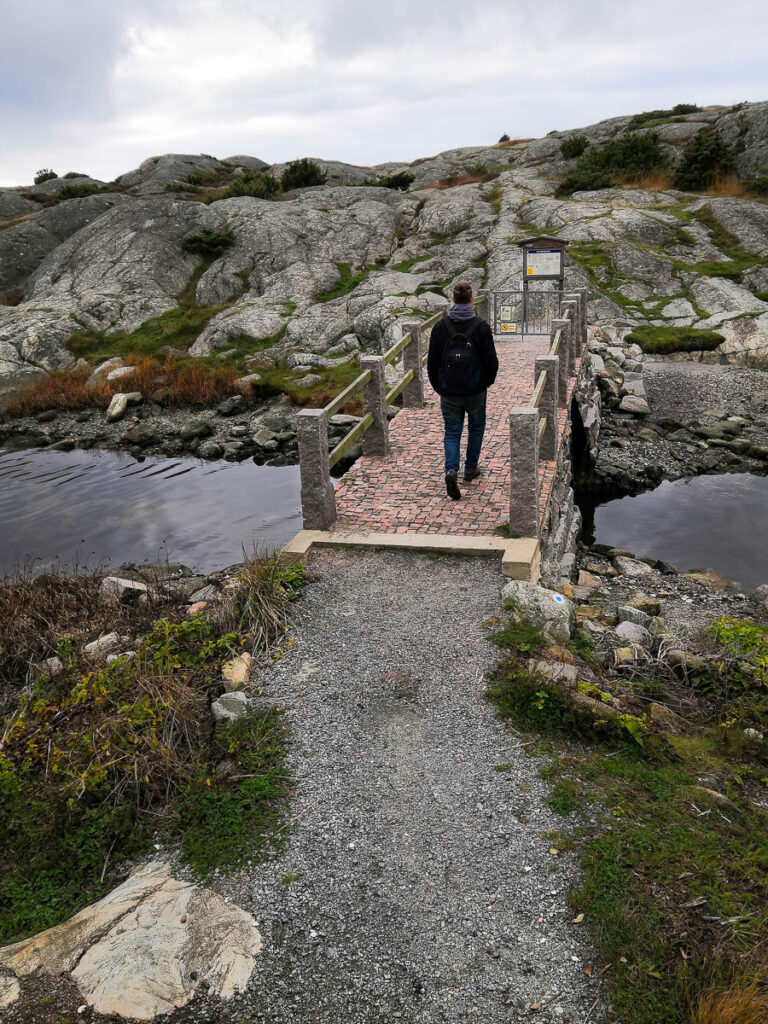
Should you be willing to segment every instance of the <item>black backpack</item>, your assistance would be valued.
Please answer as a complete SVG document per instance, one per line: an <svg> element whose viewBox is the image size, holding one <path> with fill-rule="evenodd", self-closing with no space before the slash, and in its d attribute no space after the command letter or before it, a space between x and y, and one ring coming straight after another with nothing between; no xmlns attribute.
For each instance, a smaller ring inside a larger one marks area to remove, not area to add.
<svg viewBox="0 0 768 1024"><path fill-rule="evenodd" d="M446 316L444 320L450 334L445 346L439 371L439 381L441 393L448 395L470 395L483 391L483 375L475 344L472 340L472 336L482 321L477 317L466 325L457 323Z"/></svg>

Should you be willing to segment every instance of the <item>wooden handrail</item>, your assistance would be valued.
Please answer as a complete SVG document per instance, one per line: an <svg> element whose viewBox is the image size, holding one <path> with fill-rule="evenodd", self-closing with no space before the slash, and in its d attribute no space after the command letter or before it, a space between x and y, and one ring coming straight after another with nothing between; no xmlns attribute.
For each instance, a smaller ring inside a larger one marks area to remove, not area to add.
<svg viewBox="0 0 768 1024"><path fill-rule="evenodd" d="M547 416L542 416L539 421L538 432L538 443L541 444L547 425Z"/></svg>
<svg viewBox="0 0 768 1024"><path fill-rule="evenodd" d="M529 405L534 408L538 408L540 404L546 384L547 376L547 371L545 370L540 374L531 399Z"/></svg>
<svg viewBox="0 0 768 1024"><path fill-rule="evenodd" d="M550 355L557 355L559 351L560 346L562 337L562 329L558 329L555 334L550 350Z"/></svg>
<svg viewBox="0 0 768 1024"><path fill-rule="evenodd" d="M408 332L388 350L383 355L383 360L385 364L390 364L396 361L398 356L407 346L412 340L412 336L410 332Z"/></svg>
<svg viewBox="0 0 768 1024"><path fill-rule="evenodd" d="M371 378L371 373L369 369L362 373L334 399L324 407L326 415L329 418L340 410L352 396L369 382Z"/></svg>
<svg viewBox="0 0 768 1024"><path fill-rule="evenodd" d="M329 455L329 468L333 467L374 422L372 414L368 413L350 430Z"/></svg>
<svg viewBox="0 0 768 1024"><path fill-rule="evenodd" d="M391 404L392 401L400 395L405 388L414 378L414 372L411 368L401 379L386 395L387 404Z"/></svg>

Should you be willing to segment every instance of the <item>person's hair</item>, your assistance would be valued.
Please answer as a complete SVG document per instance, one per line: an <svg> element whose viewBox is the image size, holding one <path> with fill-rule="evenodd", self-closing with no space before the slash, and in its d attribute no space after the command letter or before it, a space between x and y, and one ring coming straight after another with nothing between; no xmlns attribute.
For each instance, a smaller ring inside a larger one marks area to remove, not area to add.
<svg viewBox="0 0 768 1024"><path fill-rule="evenodd" d="M466 281L458 281L454 287L453 292L453 299L456 304L469 304L472 300L472 287L470 283Z"/></svg>

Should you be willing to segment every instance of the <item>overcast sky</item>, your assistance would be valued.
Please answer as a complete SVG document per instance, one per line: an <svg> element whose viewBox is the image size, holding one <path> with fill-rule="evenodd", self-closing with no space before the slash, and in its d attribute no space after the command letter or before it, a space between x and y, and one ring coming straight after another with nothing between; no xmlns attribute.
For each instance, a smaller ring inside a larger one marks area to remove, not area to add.
<svg viewBox="0 0 768 1024"><path fill-rule="evenodd" d="M29 184L37 169L51 167L60 174L74 169L108 181L153 155L169 152L255 155L271 163L309 155L361 164L413 159L462 145L495 143L503 132L520 139L586 125L607 117L688 102L704 105L768 99L768 2L761 0L465 0L31 0L2 0L2 50L0 54L0 185Z"/></svg>

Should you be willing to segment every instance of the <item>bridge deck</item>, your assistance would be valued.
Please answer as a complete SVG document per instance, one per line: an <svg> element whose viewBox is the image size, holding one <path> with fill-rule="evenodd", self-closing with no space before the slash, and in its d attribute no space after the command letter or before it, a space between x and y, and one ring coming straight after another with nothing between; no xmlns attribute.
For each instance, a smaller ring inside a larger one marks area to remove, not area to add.
<svg viewBox="0 0 768 1024"><path fill-rule="evenodd" d="M361 457L341 479L336 490L337 517L328 539L361 534L430 534L471 537L498 535L497 528L508 520L510 476L508 410L528 403L534 388L534 358L547 353L551 344L548 336L519 339L495 338L500 367L496 383L488 392L487 423L480 463L484 473L469 485L458 479L463 499L455 502L446 495L443 465L443 426L438 397L426 383L424 409L404 409L390 423L390 455L383 458ZM540 514L543 518L549 498L556 463L540 462ZM567 414L564 409L559 412L558 435L562 434ZM466 421L462 441L462 459L466 446Z"/></svg>

